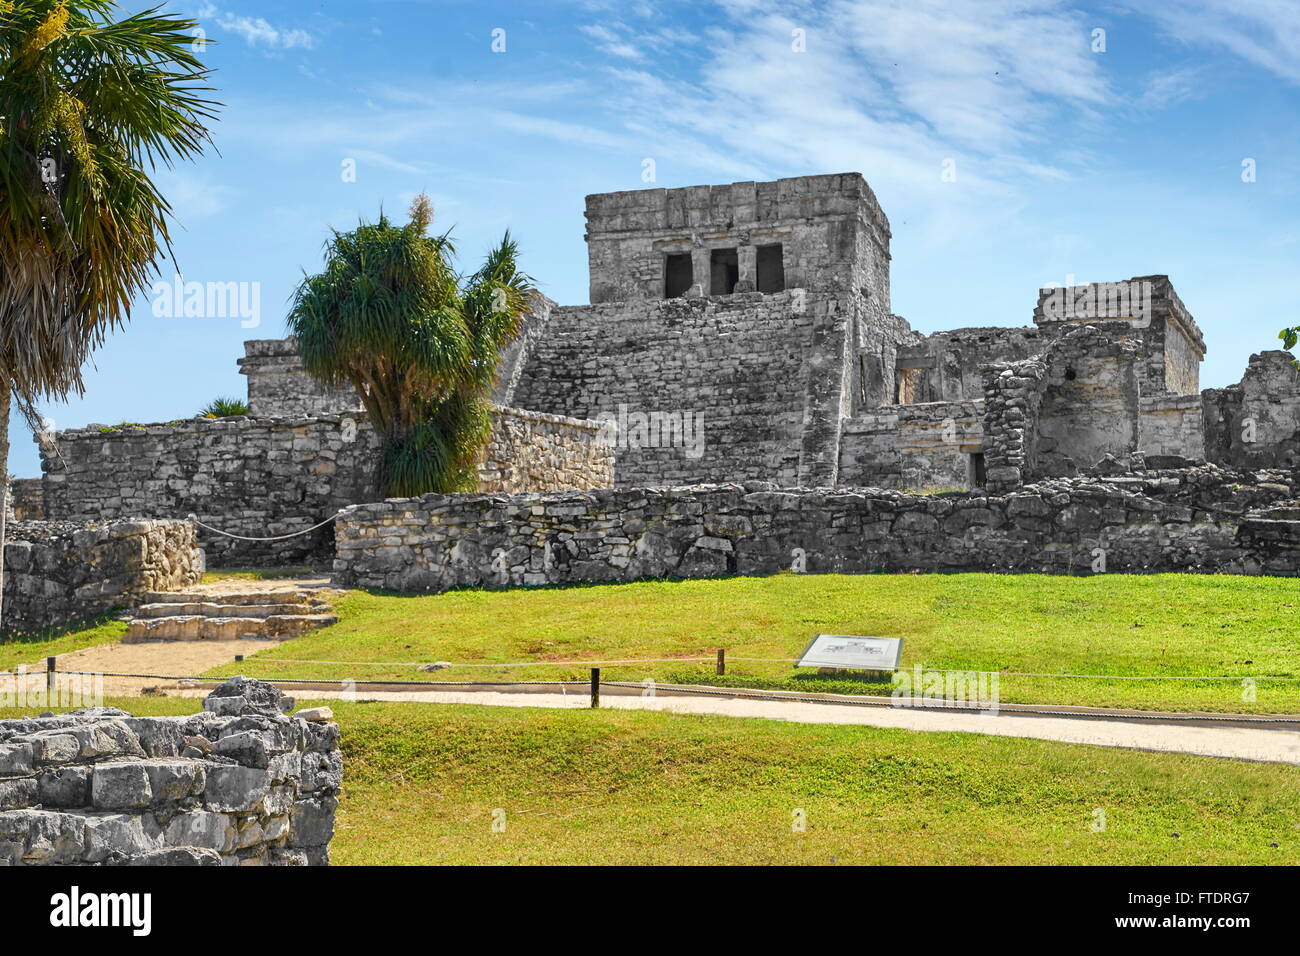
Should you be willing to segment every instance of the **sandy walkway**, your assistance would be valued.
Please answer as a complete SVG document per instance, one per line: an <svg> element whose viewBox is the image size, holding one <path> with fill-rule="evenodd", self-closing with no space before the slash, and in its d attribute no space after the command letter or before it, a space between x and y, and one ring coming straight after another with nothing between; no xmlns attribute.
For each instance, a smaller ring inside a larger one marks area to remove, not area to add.
<svg viewBox="0 0 1300 956"><path fill-rule="evenodd" d="M1164 752L1187 753L1244 760L1300 764L1300 733L1293 724L1270 729L1115 719L1040 717L1000 713L995 716L888 707L873 707L716 698L645 697L605 695L600 701L603 708L655 710L683 714L719 715L784 720L796 722L888 727L922 731L955 731ZM348 699L559 708L589 708L589 696L584 688L567 694L483 692L403 692L359 691L348 695L335 691L290 689L290 693L305 699ZM194 696L203 696L203 691L186 691Z"/></svg>
<svg viewBox="0 0 1300 956"><path fill-rule="evenodd" d="M201 674L211 668L227 665L235 672L235 655L249 656L278 645L279 641L261 640L231 640L227 641L180 641L105 644L59 655L56 664L58 671L79 671L95 673L129 673L184 676ZM161 692L170 695L188 686L172 679L103 677L103 693L107 696L135 696ZM28 687L45 686L44 661L28 665Z"/></svg>

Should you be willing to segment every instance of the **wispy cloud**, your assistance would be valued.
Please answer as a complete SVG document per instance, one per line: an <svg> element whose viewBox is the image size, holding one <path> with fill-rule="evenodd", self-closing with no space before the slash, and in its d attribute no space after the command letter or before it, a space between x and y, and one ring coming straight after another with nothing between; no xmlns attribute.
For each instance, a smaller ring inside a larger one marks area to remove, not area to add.
<svg viewBox="0 0 1300 956"><path fill-rule="evenodd" d="M1145 86L1137 100L1137 105L1144 108L1164 109L1197 97L1201 93L1204 69L1196 66L1154 72L1146 78Z"/></svg>
<svg viewBox="0 0 1300 956"><path fill-rule="evenodd" d="M286 28L273 25L264 18L245 16L223 10L211 4L206 4L198 11L198 18L202 21L212 21L223 29L241 36L251 46L263 46L269 49L308 49L314 47L315 39L308 31L298 28Z"/></svg>
<svg viewBox="0 0 1300 956"><path fill-rule="evenodd" d="M1189 44L1221 48L1290 82L1300 84L1300 6L1292 0L1162 0L1157 4L1128 0L1127 6L1135 12L1149 17L1175 38Z"/></svg>

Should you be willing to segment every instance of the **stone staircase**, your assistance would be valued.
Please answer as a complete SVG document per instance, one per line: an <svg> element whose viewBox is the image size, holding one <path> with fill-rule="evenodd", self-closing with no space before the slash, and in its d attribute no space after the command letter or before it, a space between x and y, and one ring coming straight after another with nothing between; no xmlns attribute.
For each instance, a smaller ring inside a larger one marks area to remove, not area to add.
<svg viewBox="0 0 1300 956"><path fill-rule="evenodd" d="M128 630L121 642L264 639L281 640L297 637L319 627L335 623L339 619L331 613L330 599L339 592L331 588L327 578L262 581L244 581L232 579L176 592L150 592L144 602L127 616Z"/></svg>

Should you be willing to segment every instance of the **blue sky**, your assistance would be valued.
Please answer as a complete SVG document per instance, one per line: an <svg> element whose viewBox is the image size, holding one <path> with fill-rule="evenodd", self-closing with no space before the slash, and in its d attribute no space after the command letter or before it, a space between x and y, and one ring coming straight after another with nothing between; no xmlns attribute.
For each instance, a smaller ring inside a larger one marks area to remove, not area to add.
<svg viewBox="0 0 1300 956"><path fill-rule="evenodd" d="M281 337L288 298L304 270L318 269L328 227L345 228L385 207L399 215L419 190L430 192L441 227L454 227L464 267L471 267L508 226L522 243L525 266L546 293L566 305L586 302L583 198L586 193L643 187L643 160L654 159L657 187L860 170L872 185L893 225L892 308L922 332L967 325L1027 325L1041 285L1166 272L1207 336L1204 388L1237 382L1250 352L1275 347L1278 327L1299 323L1300 258L1300 5L1291 0L1161 0L1081 5L1057 0L839 0L831 2L563 2L222 0L168 5L201 20L223 110L210 156L158 176L176 209L175 254L186 281L260 283L262 325L245 329L238 318L156 318L147 297L95 357L83 398L44 409L55 427L187 417L215 396L245 394L235 363L245 338ZM21 477L40 473L35 447L24 426L14 423L11 471ZM1254 160L1255 182L1242 182L1245 160ZM355 161L355 182L343 181L344 161ZM505 52L493 52L495 30L504 30ZM956 181L941 176L950 159Z"/></svg>

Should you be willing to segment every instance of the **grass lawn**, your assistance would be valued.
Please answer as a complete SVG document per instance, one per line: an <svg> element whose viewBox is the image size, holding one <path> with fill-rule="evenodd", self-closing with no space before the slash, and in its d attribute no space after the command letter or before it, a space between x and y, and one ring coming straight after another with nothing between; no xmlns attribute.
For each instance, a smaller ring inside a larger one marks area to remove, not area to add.
<svg viewBox="0 0 1300 956"><path fill-rule="evenodd" d="M46 658L92 646L119 640L128 628L125 622L111 619L105 619L89 624L68 628L52 629L0 638L0 671L9 670L20 664L44 671Z"/></svg>
<svg viewBox="0 0 1300 956"><path fill-rule="evenodd" d="M343 729L346 774L332 856L338 864L934 863L969 864L1300 864L1300 768L969 735L632 712L330 702ZM197 701L177 698L108 701L138 714L191 713ZM492 832L495 810L504 810L505 832ZM804 813L806 833L792 830L797 809Z"/></svg>
<svg viewBox="0 0 1300 956"><path fill-rule="evenodd" d="M437 680L586 679L586 666L548 666L548 661L708 657L726 647L729 683L794 689L881 693L889 687L851 679L830 680L781 662L746 662L738 658L794 658L817 631L904 637L903 667L1057 674L1105 674L1127 676L1300 676L1300 582L1286 578L1176 574L1067 576L971 574L781 575L771 577L676 581L502 591L471 590L417 597L351 592L336 605L340 623L258 654L244 663L243 672L262 677ZM1100 680L1003 676L1000 687L1002 701L1234 712L1300 712L1300 681L1257 681L1254 701L1245 700L1239 680ZM604 679L715 682L713 664L672 662L601 666ZM382 663L406 661L491 665L529 660L530 667L460 666L430 674ZM283 658L347 663L276 663Z"/></svg>

